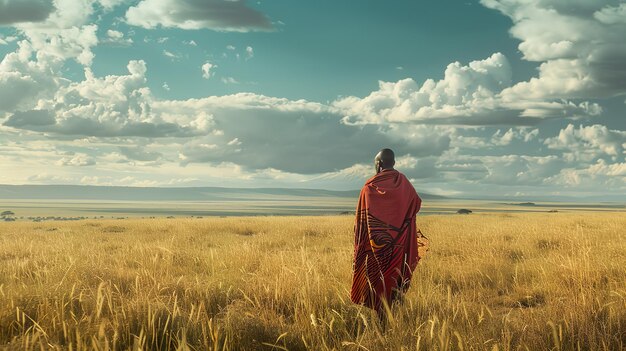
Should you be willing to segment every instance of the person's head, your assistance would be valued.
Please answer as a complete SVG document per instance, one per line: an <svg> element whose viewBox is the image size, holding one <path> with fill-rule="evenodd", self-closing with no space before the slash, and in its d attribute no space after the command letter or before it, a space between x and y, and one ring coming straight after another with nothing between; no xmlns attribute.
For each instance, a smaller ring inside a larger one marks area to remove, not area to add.
<svg viewBox="0 0 626 351"><path fill-rule="evenodd" d="M376 155L375 160L375 165L376 173L380 173L381 171L386 170L392 169L395 164L395 157L394 152L390 149L384 148Z"/></svg>

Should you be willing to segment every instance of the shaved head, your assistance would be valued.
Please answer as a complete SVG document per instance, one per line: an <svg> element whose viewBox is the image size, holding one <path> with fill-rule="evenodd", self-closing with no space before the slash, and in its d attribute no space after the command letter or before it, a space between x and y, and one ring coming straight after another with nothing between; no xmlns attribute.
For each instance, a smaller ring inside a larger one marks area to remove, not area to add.
<svg viewBox="0 0 626 351"><path fill-rule="evenodd" d="M395 164L395 154L391 149L385 148L381 150L378 153L375 158L375 162L376 172L378 173L383 170L392 169Z"/></svg>

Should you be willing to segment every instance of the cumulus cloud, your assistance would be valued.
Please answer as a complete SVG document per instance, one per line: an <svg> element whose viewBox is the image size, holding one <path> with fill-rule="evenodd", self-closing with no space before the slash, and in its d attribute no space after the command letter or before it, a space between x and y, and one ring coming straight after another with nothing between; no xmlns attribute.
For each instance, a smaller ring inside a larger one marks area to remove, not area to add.
<svg viewBox="0 0 626 351"><path fill-rule="evenodd" d="M19 110L29 110L34 108L38 99L51 96L64 81L57 72L61 67L61 61L43 59L39 56L40 59L33 60L34 50L31 44L27 41L19 41L18 48L15 52L7 54L0 62L0 112L4 111L9 112Z"/></svg>
<svg viewBox="0 0 626 351"><path fill-rule="evenodd" d="M38 60L42 61L74 59L79 63L85 66L91 65L94 55L90 49L98 44L96 33L98 28L96 24L86 24L93 13L94 0L54 0L55 10L43 21L18 23L14 25L18 30L22 34L27 38L29 43L37 53Z"/></svg>
<svg viewBox="0 0 626 351"><path fill-rule="evenodd" d="M103 8L107 11L108 11L123 3L129 1L127 0L98 0L98 1Z"/></svg>
<svg viewBox="0 0 626 351"><path fill-rule="evenodd" d="M64 135L109 137L114 136L164 137L169 136L179 137L205 134L209 132L212 124L211 116L199 112L185 116L178 116L159 111L152 111L152 95L146 84L145 74L147 69L144 61L130 61L128 65L128 75L117 76L95 77L89 68L85 70L86 79L81 82L73 83L60 87L54 96L48 99L42 99L37 103L41 107L38 111L18 112L13 114L4 122L5 126L28 130Z"/></svg>
<svg viewBox="0 0 626 351"><path fill-rule="evenodd" d="M130 38L126 38L124 33L116 30L110 30L112 29L106 31L106 38L103 43L105 43L122 46L129 46L133 44L133 40Z"/></svg>
<svg viewBox="0 0 626 351"><path fill-rule="evenodd" d="M618 177L622 177L622 181L626 181L626 163L616 163L610 164L603 160L598 160L597 162L589 167L588 170L590 174L599 175L603 175L611 177L613 176Z"/></svg>
<svg viewBox="0 0 626 351"><path fill-rule="evenodd" d="M205 62L201 67L202 72L202 76L204 79L208 79L214 74L214 70L217 66L209 62Z"/></svg>
<svg viewBox="0 0 626 351"><path fill-rule="evenodd" d="M367 162L381 145L396 147L399 156L409 154L419 158L441 154L448 148L450 141L447 130L429 126L412 126L408 128L377 126L356 126L346 125L332 107L310 101L268 97L249 93L184 100L156 100L146 86L146 64L142 61L131 61L128 65L128 75L95 77L89 68L85 68L85 81L62 84L53 96L39 99L37 108L11 114L3 125L18 130L26 130L62 136L111 138L115 137L182 138L179 154L181 164L230 162L250 170L275 169L279 171L310 174L335 171L362 162ZM128 158L143 161L155 160L158 155L152 151L143 153L136 149L124 148L119 152Z"/></svg>
<svg viewBox="0 0 626 351"><path fill-rule="evenodd" d="M499 128L492 136L491 141L494 145L507 145L511 144L515 140L519 140L523 141L527 143L538 137L539 133L539 129L521 128L509 128L506 132L502 132Z"/></svg>
<svg viewBox="0 0 626 351"><path fill-rule="evenodd" d="M267 31L272 29L271 23L265 15L258 11L249 7L244 0L231 1L213 0L142 0L135 6L129 8L126 13L126 19L129 24L150 29L160 26L168 28L178 28L190 30L199 29L208 29L222 31L246 32L251 31Z"/></svg>
<svg viewBox="0 0 626 351"><path fill-rule="evenodd" d="M153 95L146 80L147 67L143 61L130 61L127 74L95 76L90 66L94 57L91 49L98 44L98 25L89 23L95 10L110 10L125 0L55 0L49 14L43 19L14 23L18 48L0 61L0 145L11 135L14 141L10 148L0 147L1 164L20 164L21 175L58 166L56 175L29 180L35 182L71 181L92 184L143 184L164 185L205 179L204 174L220 181L228 177L230 186L272 184L277 180L289 185L324 186L330 184L352 187L372 174L372 156L383 146L396 150L398 168L419 184L445 183L460 187L481 184L506 187L512 184L529 187L610 185L615 189L624 189L626 132L599 125L565 127L556 134L546 135L547 130L531 127L543 119L599 115L603 108L585 100L590 97L606 97L623 94L622 60L625 6L607 2L539 0L482 1L513 19L512 35L521 40L520 49L525 59L541 63L536 77L526 82L514 82L511 64L500 52L482 60L447 65L442 79L417 82L411 79L380 83L378 89L365 97L346 97L329 104L244 93L183 100L159 100ZM162 27L232 31L272 30L266 17L246 6L245 1L139 0L127 11L127 22L147 28ZM121 45L132 44L131 35L112 29L100 32L102 43ZM84 66L85 79L65 79L66 60L74 60ZM240 43L221 50L248 60L254 56L254 48ZM28 152L20 141L24 136L55 141ZM215 77L216 64L207 61L199 68L204 79ZM257 14L265 26L240 16L247 10ZM96 162L109 173L94 177L92 167ZM233 77L219 76L224 84L238 83ZM162 44L169 38L161 37L151 42ZM179 56L160 47L164 55ZM0 0L0 6L13 2ZM226 8L226 15L215 15ZM160 87L170 90L166 82Z"/></svg>
<svg viewBox="0 0 626 351"><path fill-rule="evenodd" d="M504 130L499 130L491 136L463 136L467 131L457 130L452 135L453 142L450 150L439 157L435 167L439 177L451 184L464 184L473 186L493 184L495 186L520 188L528 186L528 194L540 194L537 189L562 189L576 186L575 192L596 190L600 188L613 189L626 189L623 172L626 143L626 131L612 130L603 125L578 126L570 125L544 140L539 138L537 129L524 128ZM514 148L506 147L516 141L528 143L524 148ZM542 144L548 147L547 153L541 149ZM469 151L466 149L479 149L480 151Z"/></svg>
<svg viewBox="0 0 626 351"><path fill-rule="evenodd" d="M514 101L506 101L501 96L501 92L512 85L512 74L509 61L503 54L497 53L484 60L473 61L465 66L458 62L450 64L446 69L442 80L436 81L429 79L420 85L410 78L394 82L379 82L379 89L364 98L350 97L337 100L333 105L344 114L346 123L357 124L413 123L462 124L472 125L491 124L537 124L537 117L545 118L578 115L593 115L602 111L596 104L582 103L576 104L565 101L537 101L518 99Z"/></svg>
<svg viewBox="0 0 626 351"><path fill-rule="evenodd" d="M53 1L55 9L45 21L34 23L25 23L16 25L17 28L25 30L37 29L43 31L52 31L56 29L65 29L75 27L80 27L86 24L94 11L94 0L55 0Z"/></svg>
<svg viewBox="0 0 626 351"><path fill-rule="evenodd" d="M577 98L608 97L626 93L626 43L623 38L626 31L625 8L624 4L614 5L616 1L608 0L565 2L561 0L481 0L483 5L499 11L512 19L513 25L510 31L513 36L521 41L519 48L526 60L542 62L539 68L539 76L528 81L519 83L502 92L503 97L512 101L519 98Z"/></svg>
<svg viewBox="0 0 626 351"><path fill-rule="evenodd" d="M77 167L90 166L97 164L94 158L86 154L75 154L75 155L64 157L56 163L59 166L73 166Z"/></svg>
<svg viewBox="0 0 626 351"><path fill-rule="evenodd" d="M609 156L616 160L623 159L626 155L626 131L612 130L602 125L580 126L577 128L570 123L565 129L561 129L558 136L546 139L544 143L551 149L564 150L567 158L576 161L591 161L601 156Z"/></svg>
<svg viewBox="0 0 626 351"><path fill-rule="evenodd" d="M570 187L580 190L584 190L596 193L598 187L610 188L619 191L626 191L626 163L608 163L604 160L599 160L594 164L580 168L564 168L557 174L547 179L546 183Z"/></svg>
<svg viewBox="0 0 626 351"><path fill-rule="evenodd" d="M428 80L421 84L409 79L392 82L381 82L378 90L363 98L351 97L341 99L334 104L344 112L347 122L356 124L377 123L428 123L533 125L543 118L595 116L603 112L599 104L580 100L611 97L626 94L626 43L623 39L626 32L626 4L616 4L613 0L565 2L561 0L481 0L482 4L511 18L513 25L510 31L513 36L521 41L519 48L525 60L539 62L538 75L527 81L513 83L510 64L504 55L497 53L486 59L471 62L466 66L456 62L447 66L443 80Z"/></svg>
<svg viewBox="0 0 626 351"><path fill-rule="evenodd" d="M40 22L45 21L54 10L53 4L51 0L0 0L0 26L4 25L8 25L25 22Z"/></svg>
<svg viewBox="0 0 626 351"><path fill-rule="evenodd" d="M27 30L26 32L33 47L41 55L47 55L62 60L73 58L79 63L85 66L90 66L95 56L90 49L98 44L98 40L96 35L97 29L97 25L85 25L85 26L54 30L55 31Z"/></svg>

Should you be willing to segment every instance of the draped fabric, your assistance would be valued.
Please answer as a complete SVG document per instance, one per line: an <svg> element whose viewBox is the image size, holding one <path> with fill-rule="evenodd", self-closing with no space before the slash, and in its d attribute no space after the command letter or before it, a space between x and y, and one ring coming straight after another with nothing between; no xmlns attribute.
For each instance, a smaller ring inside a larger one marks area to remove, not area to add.
<svg viewBox="0 0 626 351"><path fill-rule="evenodd" d="M356 213L353 270L353 281L351 291L351 300L355 303L362 304L378 311L383 308L383 301L390 305L399 295L408 289L413 272L420 258L418 251L418 232L415 219L421 205L421 199L407 178L401 173L395 170L387 170L379 173L367 181L361 191Z"/></svg>

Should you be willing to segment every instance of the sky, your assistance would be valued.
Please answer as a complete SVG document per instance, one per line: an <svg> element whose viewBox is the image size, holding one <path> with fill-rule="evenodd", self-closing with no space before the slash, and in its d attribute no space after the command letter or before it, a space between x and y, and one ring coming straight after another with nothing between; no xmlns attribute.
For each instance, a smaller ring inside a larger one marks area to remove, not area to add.
<svg viewBox="0 0 626 351"><path fill-rule="evenodd" d="M384 146L396 152L396 168L408 176L419 191L446 196L502 196L528 199L534 196L626 196L626 0L566 0L316 1L312 2L220 0L0 0L0 184L63 184L141 186L295 187L341 190L360 188L374 172L373 157Z"/></svg>

